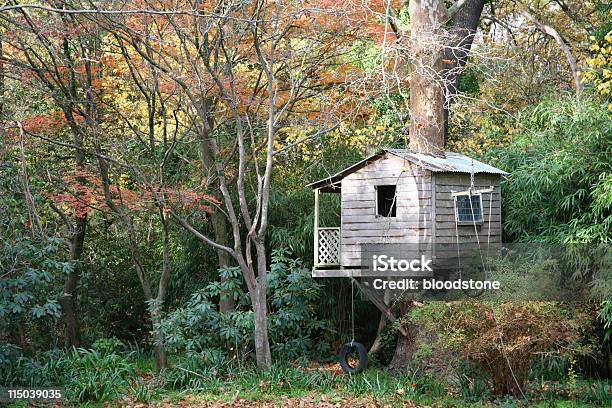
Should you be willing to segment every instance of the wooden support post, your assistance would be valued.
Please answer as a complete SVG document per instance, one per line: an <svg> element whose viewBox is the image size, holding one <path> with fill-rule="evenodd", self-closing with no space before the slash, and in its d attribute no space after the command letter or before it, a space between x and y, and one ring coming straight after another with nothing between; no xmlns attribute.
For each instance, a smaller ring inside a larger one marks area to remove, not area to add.
<svg viewBox="0 0 612 408"><path fill-rule="evenodd" d="M384 301L377 298L370 293L357 279L351 278L356 285L363 294L384 314L391 323L394 323L397 319L391 310ZM407 336L407 333L400 323L397 328L402 335Z"/></svg>
<svg viewBox="0 0 612 408"><path fill-rule="evenodd" d="M314 189L315 200L314 211L314 262L313 264L315 267L318 266L319 250L319 193L319 189Z"/></svg>

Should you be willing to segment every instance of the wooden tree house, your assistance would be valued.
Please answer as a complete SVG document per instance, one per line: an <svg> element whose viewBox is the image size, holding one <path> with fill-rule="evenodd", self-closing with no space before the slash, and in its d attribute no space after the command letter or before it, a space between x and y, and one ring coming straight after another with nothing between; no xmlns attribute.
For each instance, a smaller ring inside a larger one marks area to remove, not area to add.
<svg viewBox="0 0 612 408"><path fill-rule="evenodd" d="M446 243L486 241L493 245L501 243L501 213L500 178L508 173L461 154L446 152L444 157L414 152L404 149L385 149L325 179L309 184L315 194L314 238L314 267L312 273L313 277L361 277L361 244L395 243L400 244L423 244L433 246ZM341 218L339 226L319 226L319 201L321 193L341 194Z"/></svg>

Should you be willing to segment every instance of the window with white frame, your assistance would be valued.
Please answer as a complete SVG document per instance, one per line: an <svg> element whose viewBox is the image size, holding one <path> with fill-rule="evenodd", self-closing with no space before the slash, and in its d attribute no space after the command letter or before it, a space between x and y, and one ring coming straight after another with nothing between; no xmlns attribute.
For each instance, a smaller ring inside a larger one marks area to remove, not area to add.
<svg viewBox="0 0 612 408"><path fill-rule="evenodd" d="M483 223L482 198L480 194L467 194L455 195L455 214L456 218L459 223Z"/></svg>

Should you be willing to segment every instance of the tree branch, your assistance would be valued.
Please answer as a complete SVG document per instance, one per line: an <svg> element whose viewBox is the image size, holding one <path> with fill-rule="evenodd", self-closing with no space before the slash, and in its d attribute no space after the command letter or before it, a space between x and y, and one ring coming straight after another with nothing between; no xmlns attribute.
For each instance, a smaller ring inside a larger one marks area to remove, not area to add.
<svg viewBox="0 0 612 408"><path fill-rule="evenodd" d="M570 48L558 31L551 26L543 24L527 11L522 10L521 13L526 19L536 26L537 29L546 34L554 38L565 55L571 70L575 85L576 96L579 96L583 88L579 75L579 72L576 60Z"/></svg>

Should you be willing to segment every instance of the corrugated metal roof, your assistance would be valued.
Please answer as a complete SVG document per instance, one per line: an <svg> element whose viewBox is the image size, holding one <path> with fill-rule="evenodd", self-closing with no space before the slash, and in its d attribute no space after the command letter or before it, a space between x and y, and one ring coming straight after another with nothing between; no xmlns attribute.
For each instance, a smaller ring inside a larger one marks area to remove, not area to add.
<svg viewBox="0 0 612 408"><path fill-rule="evenodd" d="M307 185L307 187L318 188L328 187L329 191L339 191L339 182L345 177L374 161L382 157L385 153L389 153L416 164L420 165L429 170L435 172L446 172L471 173L473 169L473 173L497 174L503 176L508 175L509 173L461 154L452 152L445 152L445 157L435 156L422 153L417 153L407 149L382 149L381 151L329 177Z"/></svg>
<svg viewBox="0 0 612 408"><path fill-rule="evenodd" d="M509 173L461 154L452 152L445 152L445 157L434 156L428 154L418 153L405 149L383 149L386 151L399 157L420 165L434 172L446 172L475 173L483 173L504 175L508 175Z"/></svg>

